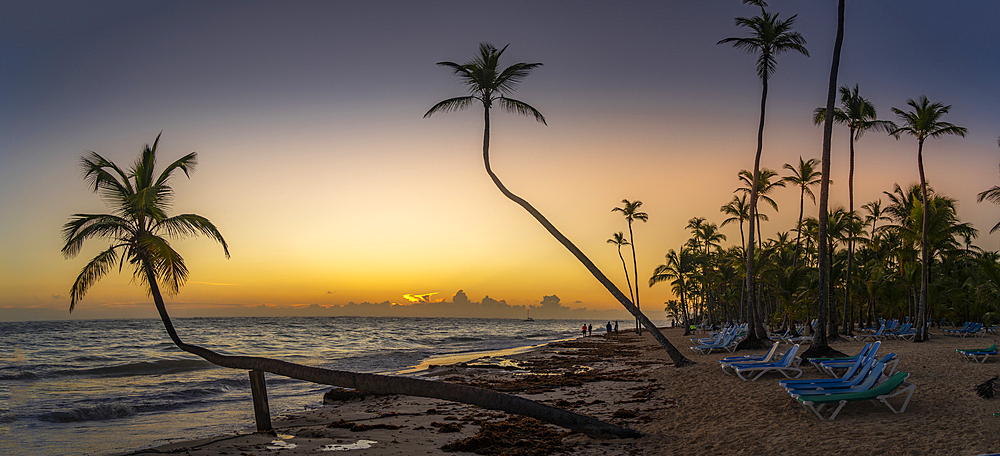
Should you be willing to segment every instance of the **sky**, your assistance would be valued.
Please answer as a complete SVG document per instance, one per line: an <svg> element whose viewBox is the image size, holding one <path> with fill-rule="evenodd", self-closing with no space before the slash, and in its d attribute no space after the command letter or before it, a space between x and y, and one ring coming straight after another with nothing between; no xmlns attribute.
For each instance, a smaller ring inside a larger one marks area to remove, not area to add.
<svg viewBox="0 0 1000 456"><path fill-rule="evenodd" d="M196 213L212 220L230 245L231 259L209 238L187 238L172 242L192 271L188 283L167 304L174 316L278 315L342 311L350 303L413 309L411 301L476 304L485 317L494 301L523 310L559 299L557 307L612 313L621 307L584 267L523 210L499 194L482 167L482 108L422 117L438 101L467 93L450 71L435 62L471 60L480 41L508 47L500 63L541 62L514 95L544 113L549 125L497 110L492 114L492 167L510 189L536 206L625 291L624 271L616 249L605 241L628 226L615 208L624 199L641 200L650 220L633 226L640 281L640 304L656 318L671 295L666 285L644 285L668 249L678 249L688 238L687 221L695 215L720 224L719 208L733 197L739 170L753 168L761 88L753 56L717 41L747 35L733 20L760 11L737 0L618 2L567 1L455 2L0 1L0 273L0 320L155 317L152 303L128 272L111 272L68 314L68 292L80 269L108 243L90 240L77 258L62 257L60 229L73 213L104 213L109 209L83 182L78 159L89 150L126 166L162 131L158 152L163 164L196 150L200 163L190 179L176 179L174 213ZM974 201L977 193L998 184L1000 1L848 0L839 84L859 85L882 119L896 120L890 109L922 95L953 107L943 120L968 128L967 136L927 140L924 156L928 182L940 193L958 199L960 216L982 232L975 244L990 251L1000 249L1000 236L987 233L1000 217L998 206ZM822 131L811 120L813 109L825 103L836 24L836 0L771 0L769 10L795 19L811 56L783 54L770 81L762 166L774 169L822 154ZM856 143L855 205L883 198L882 192L918 182L915 139L870 133ZM837 125L833 139L831 206L847 204L847 130ZM794 227L799 200L795 189L779 189L773 196L780 208L763 226L765 238ZM723 227L729 245L740 243L737 225ZM816 215L816 206L806 200L806 214Z"/></svg>

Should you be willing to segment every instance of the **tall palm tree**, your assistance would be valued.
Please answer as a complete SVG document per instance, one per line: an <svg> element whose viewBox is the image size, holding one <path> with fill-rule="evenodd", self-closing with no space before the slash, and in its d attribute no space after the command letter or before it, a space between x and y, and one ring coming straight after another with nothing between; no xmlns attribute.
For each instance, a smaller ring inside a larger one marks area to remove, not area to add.
<svg viewBox="0 0 1000 456"><path fill-rule="evenodd" d="M626 309L642 322L661 346L667 351L675 366L680 367L692 363L671 344L654 325L597 267L592 261L537 210L525 200L510 192L491 169L489 158L490 112L494 102L507 111L533 117L540 122L545 123L544 117L538 110L523 102L508 97L526 76L542 63L516 63L504 68L499 68L498 61L507 46L499 50L487 43L480 43L478 55L466 64L439 61L439 65L450 68L467 87L471 95L447 99L436 104L425 113L425 118L437 112L446 112L464 109L479 101L484 107L484 117L483 160L487 173L503 195L523 208L580 261L588 270Z"/></svg>
<svg viewBox="0 0 1000 456"><path fill-rule="evenodd" d="M627 221L632 241L631 247L633 259L633 271L636 278L635 291L635 304L636 308L642 310L639 301L639 293L636 256L634 244L634 236L632 228L632 224L633 220L639 220L645 223L648 219L648 214L637 210L643 203L638 200L631 202L626 199L622 199L623 206L613 208L611 212L621 212ZM636 323L636 331L641 335L641 326L637 318Z"/></svg>
<svg viewBox="0 0 1000 456"><path fill-rule="evenodd" d="M782 178L782 182L790 184L800 189L800 208L797 225L798 232L795 243L795 251L794 264L797 264L798 257L800 250L801 226L804 208L804 197L808 195L815 204L816 198L810 187L814 186L821 183L821 177L822 173L815 168L820 163L815 157L805 161L800 155L798 167L787 163L783 167L791 172L791 175Z"/></svg>
<svg viewBox="0 0 1000 456"><path fill-rule="evenodd" d="M630 297L634 300L633 289L629 277L629 275L626 264L621 252L621 247L624 245L630 245L629 241L624 236L623 232L617 232L605 242L616 245L620 259L623 265L625 276L630 293Z"/></svg>
<svg viewBox="0 0 1000 456"><path fill-rule="evenodd" d="M833 51L826 106L826 116L824 120L821 168L820 198L818 212L819 221L817 237L819 246L823 246L827 237L826 226L828 217L830 162L831 157L833 116L838 74L843 41L845 4L845 0L838 0L837 30ZM820 293L818 309L818 323L822 329L816 332L810 348L801 355L804 359L828 356L837 351L831 349L828 343L826 326L828 322L830 298L829 293ZM818 258L819 290L826 290L830 281L831 261L823 248L818 247Z"/></svg>
<svg viewBox="0 0 1000 456"><path fill-rule="evenodd" d="M723 227L730 223L736 222L739 224L741 236L741 246L745 251L746 245L743 225L745 221L749 219L749 208L747 202L747 195L743 194L738 196L734 195L733 200L720 208L721 213L730 216L721 222L720 226ZM765 216L764 220L768 220Z"/></svg>
<svg viewBox="0 0 1000 456"><path fill-rule="evenodd" d="M736 18L736 25L750 30L751 36L743 38L733 37L720 40L717 44L732 43L734 47L758 55L756 71L762 82L762 90L756 154L753 171L753 183L750 196L751 216L749 220L749 236L746 252L746 266L747 295L748 301L753 308L752 312L754 323L748 333L746 347L761 347L765 345L766 334L757 334L762 318L756 307L754 296L754 235L756 207L758 198L760 161L763 144L763 135L769 79L776 69L778 55L786 52L795 51L808 56L804 38L797 32L791 31L797 15L781 21L776 13L772 15L765 10L766 2L762 0L743 0L761 8L761 14L752 18L740 17Z"/></svg>
<svg viewBox="0 0 1000 456"><path fill-rule="evenodd" d="M936 102L932 103L924 96L920 96L918 100L908 99L907 104L912 110L906 111L893 107L892 111L899 117L901 124L890 132L898 139L900 134L904 133L916 137L918 142L918 166L921 188L922 203L926 207L928 201L927 194L927 188L922 157L922 153L924 142L927 138L934 138L945 135L965 136L967 129L948 122L940 121L941 117L950 111L951 106ZM927 341L927 288L929 280L929 261L927 244L928 210L923 210L921 246L921 285L917 316L918 320L917 334L913 339L917 342Z"/></svg>
<svg viewBox="0 0 1000 456"><path fill-rule="evenodd" d="M171 238L202 234L220 243L228 258L228 245L219 231L207 218L193 214L169 215L174 194L170 181L178 169L189 176L197 164L197 154L192 152L166 166L158 175L154 172L159 134L152 146L146 145L133 165L127 171L95 152L88 153L80 160L86 181L115 211L111 214L74 214L63 228L64 245L61 252L67 257L77 256L86 240L100 238L110 240L111 246L94 257L83 269L70 289L70 312L83 299L88 290L117 265L122 269L128 264L137 280L151 297L169 336L178 348L222 367L260 371L311 382L346 387L387 394L401 394L455 401L532 417L561 426L596 435L635 437L638 433L588 417L525 399L482 388L414 378L357 373L312 367L269 358L223 355L203 347L184 343L173 327L162 296L161 289L169 295L177 293L189 274L183 258L169 243Z"/></svg>
<svg viewBox="0 0 1000 456"><path fill-rule="evenodd" d="M859 87L856 83L853 89L845 85L840 87L841 107L833 109L833 122L847 125L849 129L849 201L849 212L854 213L853 189L855 162L855 141L861 138L865 132L874 130L888 133L896 128L895 124L890 121L877 120L877 115L875 107L870 101L859 94ZM854 248L853 242L848 242L848 257L846 275L849 283L852 271ZM814 123L818 125L826 120L826 107L817 107L814 112ZM845 319L848 314L847 309L851 306L849 292L845 299ZM849 330L846 320L844 328Z"/></svg>

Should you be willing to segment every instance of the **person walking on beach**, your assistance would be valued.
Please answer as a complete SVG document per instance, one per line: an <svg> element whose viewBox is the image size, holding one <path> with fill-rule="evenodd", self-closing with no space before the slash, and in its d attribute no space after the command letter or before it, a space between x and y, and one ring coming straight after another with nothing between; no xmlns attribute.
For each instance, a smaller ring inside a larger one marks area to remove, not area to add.
<svg viewBox="0 0 1000 456"><path fill-rule="evenodd" d="M592 336L592 324L588 324L587 327L588 336Z"/></svg>
<svg viewBox="0 0 1000 456"><path fill-rule="evenodd" d="M584 337L587 335L587 326L585 323L582 327L582 333Z"/></svg>
<svg viewBox="0 0 1000 456"><path fill-rule="evenodd" d="M609 320L606 325L606 337L611 337L612 327L611 323Z"/></svg>
<svg viewBox="0 0 1000 456"><path fill-rule="evenodd" d="M618 334L618 321L615 321L614 328L614 333Z"/></svg>

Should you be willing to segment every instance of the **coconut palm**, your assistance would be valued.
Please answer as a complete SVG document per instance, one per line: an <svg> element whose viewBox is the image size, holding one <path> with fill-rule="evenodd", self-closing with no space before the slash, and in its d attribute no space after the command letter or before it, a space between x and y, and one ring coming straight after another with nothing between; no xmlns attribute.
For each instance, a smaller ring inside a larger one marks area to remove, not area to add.
<svg viewBox="0 0 1000 456"><path fill-rule="evenodd" d="M622 199L623 206L613 208L611 212L621 212L626 219L632 240L631 248L633 259L633 271L637 281L635 288L635 305L637 309L641 309L639 302L639 292L636 257L634 243L634 237L632 229L632 224L633 220L639 220L645 223L648 219L648 214L637 210L642 204L640 200L632 201ZM638 320L636 322L636 330L641 335L641 327Z"/></svg>
<svg viewBox="0 0 1000 456"><path fill-rule="evenodd" d="M925 96L921 96L916 100L910 99L906 101L911 111L904 111L894 107L891 110L899 117L901 124L890 132L898 139L900 134L907 134L915 137L918 142L918 166L921 188L922 203L925 207L928 201L926 180L923 166L922 153L924 143L927 138L934 138L945 135L955 135L964 137L967 129L948 122L940 121L941 117L950 111L951 106L936 102L932 104ZM927 341L927 288L929 280L927 236L928 211L924 211L922 225L921 252L921 286L917 317L917 334L913 339L917 342Z"/></svg>
<svg viewBox="0 0 1000 456"><path fill-rule="evenodd" d="M310 382L356 388L378 393L411 395L461 402L533 417L550 423L596 435L635 437L638 433L588 417L525 399L482 388L414 378L355 373L307 366L269 358L222 355L206 348L184 343L173 327L160 289L171 295L176 294L187 278L188 271L183 258L170 244L170 239L202 234L220 243L226 256L229 257L228 245L219 231L207 218L193 214L169 215L174 195L170 180L178 170L189 176L197 164L197 155L194 151L167 165L158 175L154 173L159 134L152 146L146 145L133 165L127 171L93 151L82 157L81 163L86 182L115 210L113 214L74 214L63 228L64 245L61 252L67 257L77 256L86 240L101 238L109 240L111 246L94 257L83 269L70 289L70 312L83 299L89 289L117 265L121 269L128 265L136 279L151 297L169 336L177 347L222 367L261 371Z"/></svg>
<svg viewBox="0 0 1000 456"><path fill-rule="evenodd" d="M670 248L665 257L665 263L657 266L654 271L648 282L650 287L661 282L670 281L672 292L680 298L680 306L685 316L685 334L688 334L689 329L687 314L687 302L686 297L693 292L691 276L694 276L694 268L692 263L688 257L690 256L687 248L682 247L679 253Z"/></svg>
<svg viewBox="0 0 1000 456"><path fill-rule="evenodd" d="M746 252L746 264L747 297L749 303L755 303L753 282L754 278L754 235L756 207L758 198L760 161L763 144L763 135L769 79L776 69L778 55L786 52L795 51L808 56L804 38L797 32L791 31L797 15L781 21L776 13L772 15L765 10L766 3L762 0L744 1L761 7L761 14L752 18L740 17L736 18L736 25L750 30L751 37L733 37L720 40L717 44L732 43L735 48L758 55L756 71L762 82L762 89L757 144L750 197L749 237ZM757 328L758 324L754 324L748 332L747 347L765 346L766 334L758 334ZM751 304L754 308L752 314L755 323L760 322L762 317L756 309L756 304Z"/></svg>
<svg viewBox="0 0 1000 456"><path fill-rule="evenodd" d="M800 248L801 228L804 206L804 197L808 195L815 204L816 198L810 187L814 186L821 183L821 177L822 173L815 168L820 163L815 157L805 161L800 155L799 162L797 167L787 163L782 166L791 172L791 175L782 178L781 182L787 183L800 189L800 208L797 225L797 235L795 243L795 252L794 263L797 264Z"/></svg>
<svg viewBox="0 0 1000 456"><path fill-rule="evenodd" d="M786 183L783 179L772 180L778 177L778 173L774 169L764 168L759 171L757 182L758 203L762 200L767 203L777 212L778 208L777 203L769 196L775 188L781 187L785 187ZM734 190L745 194L750 194L753 188L754 176L750 171L743 169L738 174L738 178L744 185ZM765 220L755 205L751 210L757 215L756 220L757 227L758 247L763 240L761 234L760 220Z"/></svg>
<svg viewBox="0 0 1000 456"><path fill-rule="evenodd" d="M483 161L488 175L503 195L523 208L530 214L559 242L573 254L616 299L646 327L665 350L677 367L692 364L656 328L654 324L603 274L592 261L537 210L525 200L510 192L491 169L489 158L490 114L494 102L507 111L532 117L545 124L545 118L538 110L523 102L508 97L525 77L542 63L516 63L504 68L499 67L499 59L506 48L498 49L487 43L480 43L479 54L465 65L447 61L437 63L448 68L468 87L470 95L447 99L436 104L424 114L425 118L437 112L447 112L465 109L477 102L484 107Z"/></svg>
<svg viewBox="0 0 1000 456"><path fill-rule="evenodd" d="M747 202L747 195L743 194L738 196L733 195L733 200L719 208L722 213L729 216L720 223L720 228L736 221L739 225L741 236L741 246L745 251L746 245L743 225L745 221L749 219L749 208ZM767 220L766 215L761 219Z"/></svg>
<svg viewBox="0 0 1000 456"><path fill-rule="evenodd" d="M626 264L621 252L621 247L624 245L630 245L629 241L624 236L623 232L618 232L605 242L616 245L621 262L622 262L626 280L628 285L631 297L634 301L633 289L629 277L629 275Z"/></svg>

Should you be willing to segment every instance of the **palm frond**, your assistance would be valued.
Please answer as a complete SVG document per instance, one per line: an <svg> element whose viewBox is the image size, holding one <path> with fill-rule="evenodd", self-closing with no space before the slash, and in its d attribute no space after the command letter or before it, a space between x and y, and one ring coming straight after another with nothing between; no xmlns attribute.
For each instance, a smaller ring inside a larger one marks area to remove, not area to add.
<svg viewBox="0 0 1000 456"><path fill-rule="evenodd" d="M175 295L188 277L189 272L180 254L174 250L168 241L164 238L147 233L144 233L136 238L136 248L144 252L151 264L156 278L168 295ZM147 292L150 289L144 272L140 266L134 269L135 277L147 286Z"/></svg>
<svg viewBox="0 0 1000 456"><path fill-rule="evenodd" d="M536 121L540 122L546 125L548 125L544 117L538 110L524 102L517 100L501 96L498 101L500 107L506 111L530 117L534 117Z"/></svg>
<svg viewBox="0 0 1000 456"><path fill-rule="evenodd" d="M178 159L166 167L161 171L160 175L153 185L156 186L162 186L167 184L172 175L175 170L179 169L183 171L186 177L190 178L190 175L198 164L196 152L191 152Z"/></svg>
<svg viewBox="0 0 1000 456"><path fill-rule="evenodd" d="M116 203L125 201L134 191L131 186L127 174L115 164L95 152L91 151L81 158L80 165L84 175L84 179L95 193Z"/></svg>
<svg viewBox="0 0 1000 456"><path fill-rule="evenodd" d="M130 230L128 221L120 217L106 214L74 214L69 222L64 225L62 231L64 245L61 250L62 254L68 258L75 257L79 252L84 242L88 239L96 237L105 237L115 239L119 239L127 236Z"/></svg>
<svg viewBox="0 0 1000 456"><path fill-rule="evenodd" d="M426 118L437 112L449 112L456 111L468 108L477 98L472 96L465 96L463 97L457 97L444 100L436 104L425 113L423 117Z"/></svg>
<svg viewBox="0 0 1000 456"><path fill-rule="evenodd" d="M113 245L108 249L100 253L89 262L82 270L73 284L70 291L70 299L71 299L69 311L73 311L77 302L83 299L89 288L109 272L111 268L118 259L116 250L121 245Z"/></svg>
<svg viewBox="0 0 1000 456"><path fill-rule="evenodd" d="M154 230L164 230L169 236L176 237L184 237L196 235L200 233L212 239L221 244L224 250L226 258L230 258L230 254L228 250L228 246L225 240L213 223L206 218L195 214L181 214L160 221L154 226Z"/></svg>

